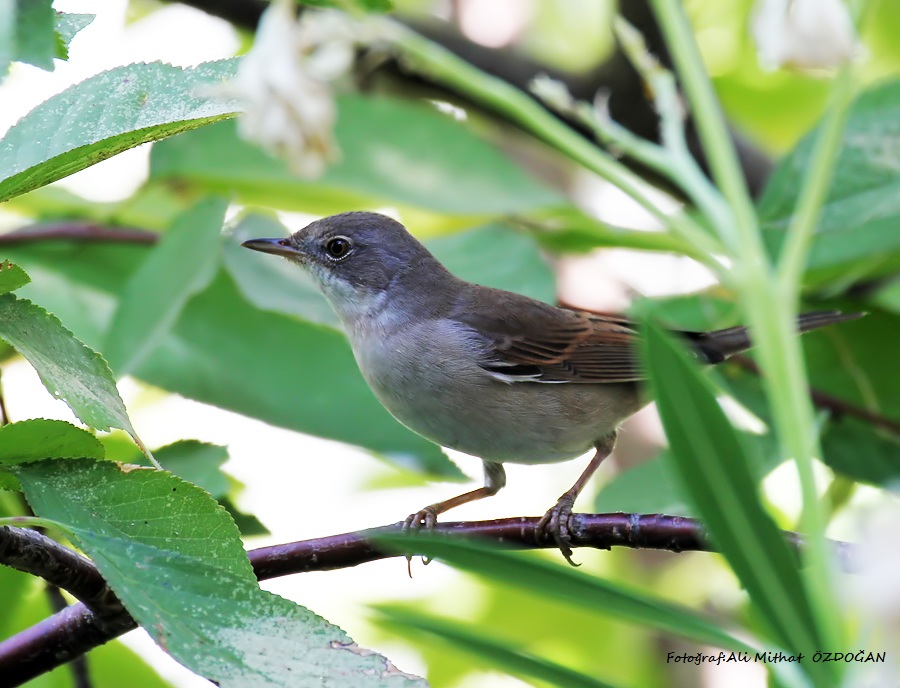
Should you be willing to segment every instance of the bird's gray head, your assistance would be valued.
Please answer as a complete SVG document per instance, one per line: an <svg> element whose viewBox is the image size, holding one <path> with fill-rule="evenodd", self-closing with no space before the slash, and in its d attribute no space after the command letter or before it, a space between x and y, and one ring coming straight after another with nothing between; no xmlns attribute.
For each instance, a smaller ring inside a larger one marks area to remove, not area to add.
<svg viewBox="0 0 900 688"><path fill-rule="evenodd" d="M252 239L241 243L244 247L282 256L304 268L313 278L323 293L342 318L352 318L364 312L378 308L393 285L412 269L423 271L443 271L442 267L421 243L408 233L402 224L384 215L368 212L348 212L317 220L287 238Z"/></svg>

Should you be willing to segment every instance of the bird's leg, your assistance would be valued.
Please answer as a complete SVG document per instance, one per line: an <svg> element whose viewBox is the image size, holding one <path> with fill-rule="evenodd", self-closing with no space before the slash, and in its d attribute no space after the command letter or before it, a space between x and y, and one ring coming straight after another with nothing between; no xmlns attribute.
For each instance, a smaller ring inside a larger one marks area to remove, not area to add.
<svg viewBox="0 0 900 688"><path fill-rule="evenodd" d="M506 485L506 475L502 464L493 462L484 461L484 486L457 496L447 500L430 505L409 516L404 523L403 530L407 531L413 529L417 530L423 527L427 530L433 529L438 515L457 506L494 495Z"/></svg>
<svg viewBox="0 0 900 688"><path fill-rule="evenodd" d="M562 495L554 506L546 512L537 525L535 531L536 540L540 543L549 535L553 538L568 563L574 566L579 566L572 560L571 538L569 527L569 521L575 501L582 490L603 461L612 451L615 444L616 434L615 433L598 441L595 445L596 451L589 464L571 488Z"/></svg>

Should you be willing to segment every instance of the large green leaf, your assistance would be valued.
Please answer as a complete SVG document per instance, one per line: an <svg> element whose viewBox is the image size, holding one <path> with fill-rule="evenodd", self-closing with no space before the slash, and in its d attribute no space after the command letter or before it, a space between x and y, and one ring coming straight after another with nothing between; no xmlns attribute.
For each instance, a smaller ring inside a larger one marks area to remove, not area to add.
<svg viewBox="0 0 900 688"><path fill-rule="evenodd" d="M182 68L160 63L128 65L103 72L52 97L25 115L0 141L0 202L60 179L130 148L232 116L239 110L236 103L201 94L203 87L233 76L236 66L235 60L205 63L193 68Z"/></svg>
<svg viewBox="0 0 900 688"><path fill-rule="evenodd" d="M203 201L179 216L128 281L124 288L103 350L113 369L120 376L130 373L153 351L175 323L188 300L208 286L218 270L220 259L220 235L228 202L223 199L212 198Z"/></svg>
<svg viewBox="0 0 900 688"><path fill-rule="evenodd" d="M840 282L851 272L854 279L897 271L900 266L900 175L900 80L879 85L865 93L854 103L847 124L843 144L829 192L825 201L808 260L812 284L829 280ZM815 137L814 133L803 139L791 153L782 160L768 183L758 206L768 244L777 253L794 210L801 181L807 170Z"/></svg>
<svg viewBox="0 0 900 688"><path fill-rule="evenodd" d="M466 126L426 105L385 97L378 98L350 95L339 98L339 115L335 133L342 157L314 182L302 180L289 172L286 164L237 137L233 123L220 123L155 145L151 154L151 177L193 183L210 190L237 194L242 201L283 208L321 212L350 205L371 206L375 202L393 202L457 214L507 214L562 203L562 198L537 183L490 146L472 134Z"/></svg>
<svg viewBox="0 0 900 688"><path fill-rule="evenodd" d="M777 643L796 652L811 653L822 647L814 614L799 572L797 559L789 549L782 534L759 501L757 479L747 449L721 409L711 388L681 350L655 325L647 323L644 350L652 387L671 448L675 467L684 491L691 497L715 543L725 556L763 615Z"/></svg>
<svg viewBox="0 0 900 688"><path fill-rule="evenodd" d="M55 397L63 400L83 422L99 430L109 430L114 427L124 429L134 437L135 433L108 366L102 357L79 341L56 317L29 301L8 293L0 296L0 337L10 344L34 366L46 388Z"/></svg>
<svg viewBox="0 0 900 688"><path fill-rule="evenodd" d="M167 652L190 669L222 685L246 688L275 685L380 688L425 686L424 680L400 673L381 655L358 648L342 630L299 606L259 588L237 530L227 513L202 490L161 470L125 469L110 462L52 460L23 465L15 469L35 514L66 524L77 543L92 559L130 613Z"/></svg>

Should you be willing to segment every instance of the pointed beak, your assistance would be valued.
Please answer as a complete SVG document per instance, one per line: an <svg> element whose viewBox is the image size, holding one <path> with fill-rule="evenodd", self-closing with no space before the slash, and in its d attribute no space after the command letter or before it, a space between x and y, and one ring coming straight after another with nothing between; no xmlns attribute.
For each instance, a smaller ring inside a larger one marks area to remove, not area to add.
<svg viewBox="0 0 900 688"><path fill-rule="evenodd" d="M241 246L254 250L267 253L284 256L293 256L302 255L301 252L292 246L287 238L261 238L257 239L252 239L242 242Z"/></svg>

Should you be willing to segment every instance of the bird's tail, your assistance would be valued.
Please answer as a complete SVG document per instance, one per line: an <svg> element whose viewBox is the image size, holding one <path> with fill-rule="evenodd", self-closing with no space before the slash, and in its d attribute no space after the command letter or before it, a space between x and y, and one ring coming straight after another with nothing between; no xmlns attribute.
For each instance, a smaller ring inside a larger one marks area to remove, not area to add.
<svg viewBox="0 0 900 688"><path fill-rule="evenodd" d="M749 350L752 346L747 328L743 326L729 328L705 333L684 333L705 362L712 364L720 363L734 355ZM843 313L839 311L819 311L800 314L797 319L797 328L799 335L825 326L862 317L866 313Z"/></svg>

